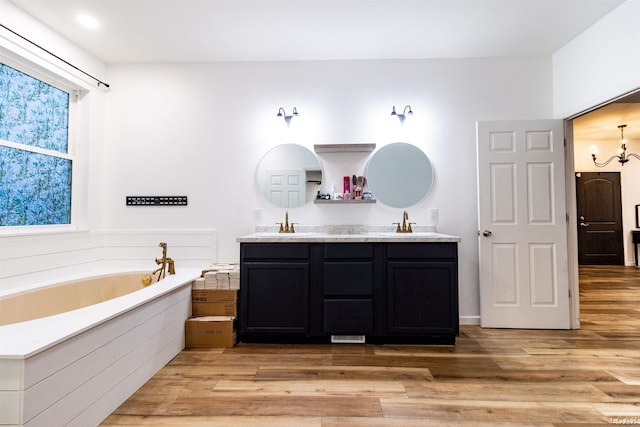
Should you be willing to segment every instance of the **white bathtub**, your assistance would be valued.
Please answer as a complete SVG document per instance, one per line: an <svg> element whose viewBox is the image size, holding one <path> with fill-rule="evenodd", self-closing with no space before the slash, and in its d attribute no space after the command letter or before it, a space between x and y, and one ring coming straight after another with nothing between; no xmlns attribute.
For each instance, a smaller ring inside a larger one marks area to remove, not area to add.
<svg viewBox="0 0 640 427"><path fill-rule="evenodd" d="M0 326L0 425L19 426L96 426L162 367L184 348L184 324L191 312L191 282L200 275L200 270L178 270L176 274L136 291L85 307L46 317ZM122 282L111 275L103 283L87 282L87 288L106 294L103 289L112 286L122 288ZM36 294L24 293L24 297L37 301ZM72 294L81 293L76 286ZM94 296L87 299L95 301Z"/></svg>

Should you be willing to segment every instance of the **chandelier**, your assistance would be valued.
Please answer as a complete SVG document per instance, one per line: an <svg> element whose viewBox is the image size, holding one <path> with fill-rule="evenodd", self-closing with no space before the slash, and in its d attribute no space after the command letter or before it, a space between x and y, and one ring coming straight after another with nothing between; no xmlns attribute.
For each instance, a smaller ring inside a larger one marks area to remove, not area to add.
<svg viewBox="0 0 640 427"><path fill-rule="evenodd" d="M628 125L623 124L618 126L620 130L621 134L621 146L618 151L618 155L611 156L609 159L602 163L597 163L596 150L595 146L591 148L591 153L594 164L598 167L604 167L610 163L613 159L617 159L621 164L622 166L629 161L630 157L634 157L640 161L640 156L636 154L632 153L626 153L626 140L624 137L624 128Z"/></svg>

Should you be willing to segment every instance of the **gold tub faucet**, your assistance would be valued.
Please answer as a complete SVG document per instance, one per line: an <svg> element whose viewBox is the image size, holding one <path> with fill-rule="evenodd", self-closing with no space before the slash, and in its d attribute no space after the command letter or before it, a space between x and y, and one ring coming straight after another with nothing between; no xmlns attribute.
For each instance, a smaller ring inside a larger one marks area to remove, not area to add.
<svg viewBox="0 0 640 427"><path fill-rule="evenodd" d="M168 272L170 275L175 274L175 264L172 258L167 257L167 244L164 242L160 242L159 245L162 249L162 258L155 258L155 263L160 266L150 274L155 275L153 274L158 273L157 281L165 277L168 265Z"/></svg>

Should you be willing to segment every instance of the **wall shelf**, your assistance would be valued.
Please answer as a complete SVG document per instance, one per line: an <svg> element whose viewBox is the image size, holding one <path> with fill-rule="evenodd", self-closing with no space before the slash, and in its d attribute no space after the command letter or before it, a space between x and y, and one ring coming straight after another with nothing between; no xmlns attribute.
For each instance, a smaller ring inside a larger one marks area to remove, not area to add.
<svg viewBox="0 0 640 427"><path fill-rule="evenodd" d="M376 200L375 199L367 200L339 200L315 199L314 202L316 204L375 204Z"/></svg>
<svg viewBox="0 0 640 427"><path fill-rule="evenodd" d="M314 144L314 151L317 153L337 153L358 152L362 152L369 153L376 149L376 143L368 144L370 143L355 143L351 144Z"/></svg>

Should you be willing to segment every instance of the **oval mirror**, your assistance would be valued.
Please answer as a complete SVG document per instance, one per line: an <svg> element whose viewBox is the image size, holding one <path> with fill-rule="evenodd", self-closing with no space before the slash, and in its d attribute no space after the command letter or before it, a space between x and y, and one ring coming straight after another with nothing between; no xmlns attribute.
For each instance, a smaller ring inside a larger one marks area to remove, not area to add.
<svg viewBox="0 0 640 427"><path fill-rule="evenodd" d="M283 144L275 147L265 154L257 168L257 178L259 190L267 199L278 207L287 208L299 207L314 199L322 180L322 170L320 162L314 153L305 147L295 144Z"/></svg>
<svg viewBox="0 0 640 427"><path fill-rule="evenodd" d="M368 163L366 172L367 184L375 199L391 207L406 208L418 202L428 195L431 190L434 179L434 172L430 160L419 148L407 143L400 142L383 146L372 155Z"/></svg>

